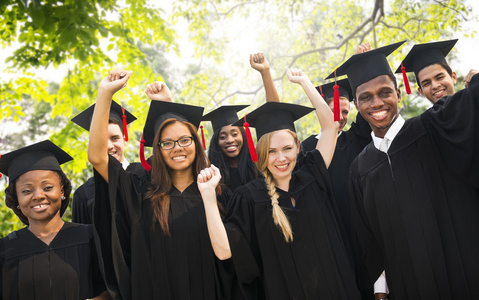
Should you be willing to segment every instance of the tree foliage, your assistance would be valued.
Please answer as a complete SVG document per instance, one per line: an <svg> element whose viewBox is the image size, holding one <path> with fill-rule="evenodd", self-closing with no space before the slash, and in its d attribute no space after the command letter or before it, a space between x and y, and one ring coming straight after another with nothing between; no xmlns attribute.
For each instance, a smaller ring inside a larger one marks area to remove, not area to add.
<svg viewBox="0 0 479 300"><path fill-rule="evenodd" d="M126 87L114 98L139 118L129 127L130 141L125 153L130 161L138 161L138 146L149 103L143 92L146 84L158 80L165 81L172 90L175 101L205 106L207 112L222 104L251 104L250 111L265 101L260 75L249 67L247 52L264 52L268 58L279 94L283 101L304 104L309 104L300 87L286 81L285 68L300 67L316 84L325 83L324 78L353 53L358 44L370 40L375 48L406 39L408 43L391 56L392 68L396 67L412 44L449 38L460 32L465 21L472 18L471 11L462 1L454 0L340 0L276 0L272 1L260 0L241 1L223 0L178 0L161 7L155 1L69 0L0 0L0 45L13 49L13 54L5 59L9 76L0 80L0 143L2 153L46 138L50 139L75 157L74 161L65 165L64 169L75 189L93 173L87 162L87 132L68 121L76 114L94 103L98 82L113 68L120 66L135 71ZM1 235L20 226L8 209L0 205ZM320 130L317 122L311 114L297 124L300 137L305 137ZM65 78L40 78L35 71L51 66L56 67L69 65ZM420 113L416 94L406 98L403 92L403 113L410 116ZM12 123L22 129L11 133ZM6 179L1 177L0 187L6 185ZM2 190L0 198L5 198Z"/></svg>

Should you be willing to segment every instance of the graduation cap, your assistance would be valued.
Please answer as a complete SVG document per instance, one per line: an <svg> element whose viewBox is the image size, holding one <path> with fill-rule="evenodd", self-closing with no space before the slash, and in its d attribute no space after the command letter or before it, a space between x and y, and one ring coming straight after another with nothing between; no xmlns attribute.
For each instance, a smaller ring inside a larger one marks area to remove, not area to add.
<svg viewBox="0 0 479 300"><path fill-rule="evenodd" d="M396 43L362 53L353 55L325 79L335 78L338 76L347 75L353 92L354 94L357 87L362 84L365 83L374 78L381 75L393 74L386 58L389 55L405 42L403 41Z"/></svg>
<svg viewBox="0 0 479 300"><path fill-rule="evenodd" d="M348 99L348 100L352 102L354 97L352 93L351 86L348 79L343 79L335 82L331 82L326 84L317 86L316 88L323 98L324 100L335 97L334 96L334 85L337 84L338 86L338 92L340 97L344 97Z"/></svg>
<svg viewBox="0 0 479 300"><path fill-rule="evenodd" d="M148 172L151 168L146 161L144 155L144 146L152 147L154 138L158 130L162 123L169 119L175 119L181 121L188 122L198 128L201 121L204 108L203 107L164 101L152 100L149 109L143 132L140 149L140 159L143 166Z"/></svg>
<svg viewBox="0 0 479 300"><path fill-rule="evenodd" d="M246 132L248 145L252 158L253 162L257 162L257 157L250 131L249 132L249 127L255 127L256 129L257 140L259 140L264 134L282 129L288 129L295 132L294 120L295 121L316 109L294 104L277 102L267 102L244 117L244 121L241 119L231 125L238 126L244 126Z"/></svg>
<svg viewBox="0 0 479 300"><path fill-rule="evenodd" d="M230 125L238 121L238 117L237 112L249 106L250 105L226 105L218 108L214 110L203 116L202 121L211 121L213 129L213 131L220 129L224 126Z"/></svg>
<svg viewBox="0 0 479 300"><path fill-rule="evenodd" d="M110 111L109 119L116 121L123 125L124 133L125 137L125 141L128 141L127 123L128 124L136 120L137 118L124 108L116 102L112 100L111 104ZM95 104L94 104L89 107L71 119L71 121L88 131L89 131L94 110Z"/></svg>
<svg viewBox="0 0 479 300"><path fill-rule="evenodd" d="M10 183L21 175L29 171L36 170L46 170L61 171L60 165L74 159L72 157L49 140L47 140L18 149L3 155L0 158L0 172L9 177Z"/></svg>
<svg viewBox="0 0 479 300"><path fill-rule="evenodd" d="M410 93L409 81L408 83L406 72L414 72L419 85L418 77L418 73L424 68L429 65L441 62L446 61L445 57L447 56L454 46L459 39L454 39L452 40L442 41L422 44L418 44L414 45L401 63L401 66L398 67L395 73L402 73L403 75L405 85L407 90L409 90L408 95Z"/></svg>

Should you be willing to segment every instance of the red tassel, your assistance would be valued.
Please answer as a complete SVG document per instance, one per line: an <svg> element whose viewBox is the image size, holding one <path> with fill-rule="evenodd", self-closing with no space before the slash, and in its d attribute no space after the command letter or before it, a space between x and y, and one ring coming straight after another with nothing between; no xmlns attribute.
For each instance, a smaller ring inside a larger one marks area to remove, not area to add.
<svg viewBox="0 0 479 300"><path fill-rule="evenodd" d="M122 110L122 115L123 113L122 117L124 130L124 138L127 143L128 140L127 123L127 118L125 114L125 109L122 107L121 106Z"/></svg>
<svg viewBox="0 0 479 300"><path fill-rule="evenodd" d="M258 161L257 155L254 144L249 127L249 123L247 123L246 118L246 114L244 118L245 121L243 125L245 128L245 129L247 140L248 147L250 152L251 158L254 163L257 163Z"/></svg>
<svg viewBox="0 0 479 300"><path fill-rule="evenodd" d="M406 92L408 95L411 94L411 91L407 75L405 70L405 66L404 68L402 61L401 63L401 69L403 77L405 87L406 91Z"/></svg>
<svg viewBox="0 0 479 300"><path fill-rule="evenodd" d="M322 85L319 85L320 93L321 96L324 100L324 95L322 89Z"/></svg>
<svg viewBox="0 0 479 300"><path fill-rule="evenodd" d="M200 125L201 132L201 136L204 150L206 150L205 138L204 136L203 125Z"/></svg>
<svg viewBox="0 0 479 300"><path fill-rule="evenodd" d="M339 86L337 85L336 78L336 69L335 71L335 85L333 86L334 92L334 121L340 121L340 112L339 95Z"/></svg>
<svg viewBox="0 0 479 300"><path fill-rule="evenodd" d="M145 140L143 138L143 134L141 139L140 146L140 160L143 167L147 172L151 170L151 166L148 163L145 158L144 151L144 146Z"/></svg>

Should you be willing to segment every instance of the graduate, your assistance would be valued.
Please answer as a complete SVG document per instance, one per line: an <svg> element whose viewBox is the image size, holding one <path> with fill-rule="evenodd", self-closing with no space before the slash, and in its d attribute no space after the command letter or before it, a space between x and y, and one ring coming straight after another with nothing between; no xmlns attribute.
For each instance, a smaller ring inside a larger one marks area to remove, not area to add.
<svg viewBox="0 0 479 300"><path fill-rule="evenodd" d="M125 147L128 140L127 125L136 120L136 117L116 102L112 100L108 126L107 150L110 155L118 160L126 171L135 167L142 167L139 163L130 164L125 157ZM95 191L94 178L92 177L76 189L73 196L72 209L72 221L77 223L88 224L92 224L92 215ZM72 122L78 125L87 131L89 131L95 104L89 107L71 119ZM123 115L125 118L125 123L123 123Z"/></svg>
<svg viewBox="0 0 479 300"><path fill-rule="evenodd" d="M455 92L455 85L457 81L457 76L446 61L446 57L452 49L458 40L451 40L419 44L414 45L402 62L395 73L402 73L405 80L406 91L410 94L409 81L408 83L406 72L414 72L418 88L419 93L428 99L431 103L435 103L444 96L453 95ZM472 78L479 71L471 69L464 79L466 88Z"/></svg>
<svg viewBox="0 0 479 300"><path fill-rule="evenodd" d="M255 128L258 139L258 170L264 174L264 178L257 179L237 189L232 199L223 225L216 207L214 190L221 177L218 169L213 166L202 171L198 177L198 185L204 200L209 232L215 253L221 259L232 258L245 295L250 299L359 299L351 261L348 256L339 215L334 202L327 169L334 151L338 127L328 106L316 91L308 77L298 70L288 70L287 74L290 81L301 85L315 108L283 103L267 103L246 116L246 121ZM294 127L294 121L315 109L323 131L316 150L309 152L303 160L298 161L299 143ZM294 171L296 164L301 165Z"/></svg>
<svg viewBox="0 0 479 300"><path fill-rule="evenodd" d="M143 145L154 148L150 165L144 158L144 154L140 153L140 158L145 170L135 173L127 173L118 161L107 155L106 147L107 121L112 96L126 84L132 71L114 70L99 83L98 95L90 131L89 158L95 169L96 200L94 211L94 224L99 236L102 255L113 255L113 269L105 268L106 276L115 276L119 287L120 299L229 299L232 292L227 290L217 273L220 261L215 257L208 234L204 209L196 181L197 174L210 165L196 131L202 117L203 107L152 100L144 128ZM221 202L226 195L218 188L215 192ZM109 219L101 217L109 214L114 216L109 223L105 223ZM163 87L159 93L161 98Z"/></svg>
<svg viewBox="0 0 479 300"><path fill-rule="evenodd" d="M242 126L232 126L232 124L238 120L237 112L249 106L247 105L225 105L214 110L203 116L202 121L211 121L214 132L209 145L208 156L211 163L218 167L223 175L223 183L233 191L239 186L243 185L257 178L258 174L256 167L253 162L246 141L246 133Z"/></svg>
<svg viewBox="0 0 479 300"><path fill-rule="evenodd" d="M398 107L401 94L386 57L402 44L401 42L353 56L337 69L337 75L347 75L351 83L357 109L372 128L372 141L358 156L351 165L350 183L352 216L356 242L354 246L358 282L361 288L370 287L384 270L392 299L473 299L479 295L479 256L479 237L476 232L479 227L479 159L478 155L479 125L479 75L473 76L467 88L437 101L435 105L417 117L405 121L399 114Z"/></svg>
<svg viewBox="0 0 479 300"><path fill-rule="evenodd" d="M252 161L248 147L243 147L246 143L246 133L242 126L232 126L232 124L238 120L237 112L249 106L247 105L226 105L216 109L203 116L203 121L211 121L214 133L211 139L208 154L211 163L218 167L220 170L224 184L233 191L239 186L247 183L257 178L258 174L256 167ZM250 66L261 74L267 102L279 102L279 97L271 75L269 63L263 53L258 53L254 54L250 54Z"/></svg>
<svg viewBox="0 0 479 300"><path fill-rule="evenodd" d="M60 300L111 299L105 287L100 273L93 240L93 229L91 225L87 225L64 222L61 218L68 206L71 189L70 182L59 165L71 161L72 157L48 140L41 142L2 155L0 159L0 172L9 177L9 184L5 191L7 205L27 227L10 233L0 240L0 299L33 300L41 300L45 299Z"/></svg>

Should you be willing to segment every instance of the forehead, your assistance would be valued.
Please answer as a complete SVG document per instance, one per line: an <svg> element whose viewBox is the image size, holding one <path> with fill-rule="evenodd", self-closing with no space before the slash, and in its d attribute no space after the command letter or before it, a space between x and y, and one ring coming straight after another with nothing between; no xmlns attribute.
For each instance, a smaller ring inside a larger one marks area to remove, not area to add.
<svg viewBox="0 0 479 300"><path fill-rule="evenodd" d="M394 83L388 75L380 75L360 85L356 88L356 96L361 94L364 93L373 93L380 89L384 88L385 87L389 87L395 90L395 86Z"/></svg>
<svg viewBox="0 0 479 300"><path fill-rule="evenodd" d="M19 176L16 182L17 186L19 184L32 184L40 182L47 180L52 181L60 181L60 177L58 176L57 172L50 170L34 170L26 172L25 173Z"/></svg>
<svg viewBox="0 0 479 300"><path fill-rule="evenodd" d="M270 139L270 148L279 148L283 147L287 145L295 144L294 138L291 133L284 129L283 130L279 130L272 133Z"/></svg>
<svg viewBox="0 0 479 300"><path fill-rule="evenodd" d="M223 126L220 131L220 134L224 134L236 131L239 131L240 130L238 126L228 125L227 126Z"/></svg>
<svg viewBox="0 0 479 300"><path fill-rule="evenodd" d="M113 135L118 135L122 136L123 135L119 125L115 123L109 123L108 126L108 132L110 136Z"/></svg>
<svg viewBox="0 0 479 300"><path fill-rule="evenodd" d="M418 81L419 81L432 78L438 74L440 73L444 73L447 74L447 70L442 66L440 64L436 63L425 67L418 72Z"/></svg>
<svg viewBox="0 0 479 300"><path fill-rule="evenodd" d="M347 106L349 109L350 105L350 101L347 99L343 97L340 97L340 105L342 109L346 108ZM328 104L331 109L335 108L334 107L334 101L330 101Z"/></svg>
<svg viewBox="0 0 479 300"><path fill-rule="evenodd" d="M169 125L168 125L164 128L163 129L161 133L160 139L176 139L183 136L187 135L187 136L191 135L190 131L186 125L180 122L176 122Z"/></svg>

